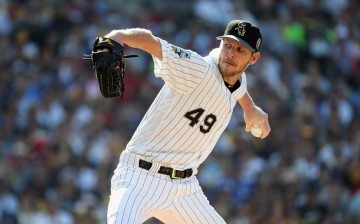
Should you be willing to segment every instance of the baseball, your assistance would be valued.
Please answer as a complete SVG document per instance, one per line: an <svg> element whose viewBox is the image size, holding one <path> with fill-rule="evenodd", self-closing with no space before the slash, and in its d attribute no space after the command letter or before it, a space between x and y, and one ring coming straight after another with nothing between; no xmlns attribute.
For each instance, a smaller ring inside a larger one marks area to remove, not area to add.
<svg viewBox="0 0 360 224"><path fill-rule="evenodd" d="M259 138L262 136L262 131L259 125L253 125L251 128L251 134L256 137Z"/></svg>

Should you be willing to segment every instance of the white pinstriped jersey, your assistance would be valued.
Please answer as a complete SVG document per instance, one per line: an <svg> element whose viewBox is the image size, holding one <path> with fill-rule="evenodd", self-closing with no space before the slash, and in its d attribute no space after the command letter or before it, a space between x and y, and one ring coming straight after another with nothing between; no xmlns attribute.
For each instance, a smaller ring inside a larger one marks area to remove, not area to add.
<svg viewBox="0 0 360 224"><path fill-rule="evenodd" d="M148 110L127 146L125 150L140 155L145 160L159 163L163 165L179 169L196 168L203 162L213 149L217 141L229 123L234 107L247 90L246 79L245 72L241 77L241 86L235 91L232 94L225 85L217 65L216 58L211 55L203 57L192 51L183 49L170 44L164 40L160 39L162 50L163 61L153 57L155 68L155 75L162 78L165 82L165 84Z"/></svg>

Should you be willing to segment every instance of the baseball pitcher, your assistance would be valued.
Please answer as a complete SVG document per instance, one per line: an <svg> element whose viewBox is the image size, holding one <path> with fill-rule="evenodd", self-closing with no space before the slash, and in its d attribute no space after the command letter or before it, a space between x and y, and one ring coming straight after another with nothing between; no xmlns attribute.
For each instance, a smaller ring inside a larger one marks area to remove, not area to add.
<svg viewBox="0 0 360 224"><path fill-rule="evenodd" d="M93 52L83 58L92 61L102 94L106 97L114 97L121 96L125 88L123 82L125 66L124 60L128 57L123 55L123 45L144 50L153 56L155 76L163 79L165 83L145 115L120 157L119 163L111 180L111 194L109 203L107 220L109 224L136 224L144 222L151 217L155 217L165 223L174 224L194 223L203 224L217 224L225 222L209 203L200 186L196 176L198 167L209 155L230 121L235 106L239 103L243 110L247 133L254 126L261 128L259 138L266 138L270 131L267 113L255 105L248 93L245 71L249 66L255 64L260 57L259 49L262 42L262 36L258 27L248 21L234 20L229 23L222 36L217 37L220 42L219 47L211 51L208 56L203 57L193 51L176 46L152 34L149 30L138 28L114 30L103 37L98 37L94 44Z"/></svg>

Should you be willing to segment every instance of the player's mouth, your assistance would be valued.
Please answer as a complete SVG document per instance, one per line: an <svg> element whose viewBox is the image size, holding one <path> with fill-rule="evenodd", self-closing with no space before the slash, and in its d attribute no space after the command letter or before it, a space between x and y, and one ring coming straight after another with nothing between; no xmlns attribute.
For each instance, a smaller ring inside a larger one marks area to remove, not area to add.
<svg viewBox="0 0 360 224"><path fill-rule="evenodd" d="M224 63L232 66L236 66L236 65L233 61L229 60L225 60L224 62L226 62Z"/></svg>

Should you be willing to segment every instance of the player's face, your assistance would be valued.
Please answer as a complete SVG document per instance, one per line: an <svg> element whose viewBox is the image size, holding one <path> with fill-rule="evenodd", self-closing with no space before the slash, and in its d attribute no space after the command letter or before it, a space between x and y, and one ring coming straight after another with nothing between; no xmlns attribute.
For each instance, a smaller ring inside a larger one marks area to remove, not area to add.
<svg viewBox="0 0 360 224"><path fill-rule="evenodd" d="M229 38L224 38L221 42L220 49L219 64L219 68L222 75L225 81L229 83L235 82L247 68L250 65L255 63L260 56L260 52L253 52L237 41Z"/></svg>

